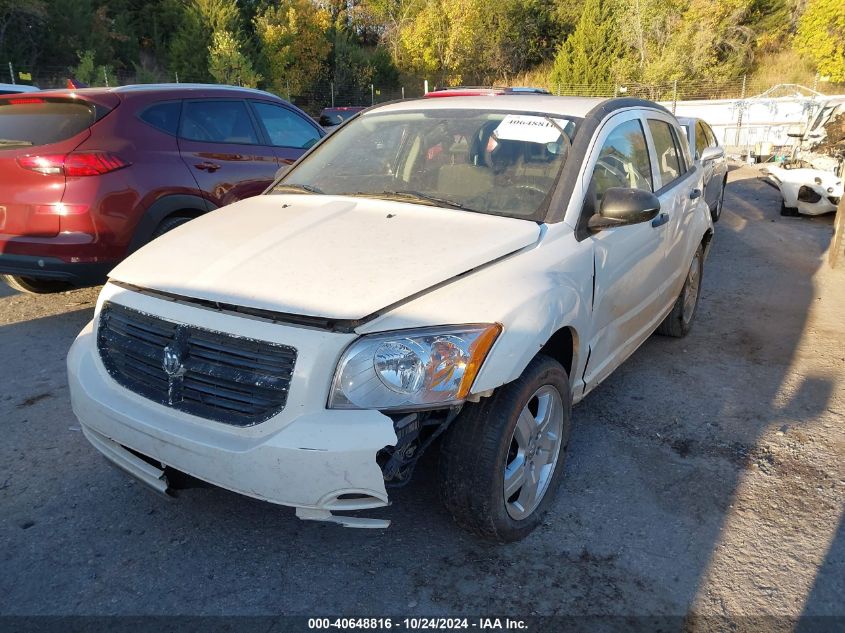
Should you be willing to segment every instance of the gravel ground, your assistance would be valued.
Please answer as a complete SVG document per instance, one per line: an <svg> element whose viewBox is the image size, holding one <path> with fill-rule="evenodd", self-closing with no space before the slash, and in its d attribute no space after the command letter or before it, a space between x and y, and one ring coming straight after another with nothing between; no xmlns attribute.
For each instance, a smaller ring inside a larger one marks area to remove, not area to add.
<svg viewBox="0 0 845 633"><path fill-rule="evenodd" d="M832 218L780 218L778 193L755 179L756 172L746 167L732 171L725 209L707 265L697 324L687 339L652 338L574 411L575 427L564 483L544 525L522 543L499 547L477 541L457 528L438 502L432 466L424 463L411 486L393 495L394 506L371 514L393 519L389 531L358 531L296 520L292 511L216 489L187 490L170 503L108 466L83 439L70 408L63 361L74 336L91 317L97 288L49 296L25 296L0 285L0 509L0 614L318 614L397 615L501 614L682 615L692 624L707 616L845 615L845 388L845 274L827 269L823 254L831 239Z"/></svg>

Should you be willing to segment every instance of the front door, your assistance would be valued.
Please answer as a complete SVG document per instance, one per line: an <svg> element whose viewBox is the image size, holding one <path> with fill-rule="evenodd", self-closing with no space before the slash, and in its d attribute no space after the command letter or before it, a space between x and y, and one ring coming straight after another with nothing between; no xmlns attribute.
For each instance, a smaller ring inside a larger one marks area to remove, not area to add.
<svg viewBox="0 0 845 633"><path fill-rule="evenodd" d="M594 248L595 286L593 297L590 354L585 380L587 391L602 380L638 346L649 336L658 323L664 301L661 290L664 279L665 228L659 215L655 221L603 230L590 236ZM597 145L599 149L591 172L586 203L594 213L599 209L604 192L611 187L637 188L652 191L654 186L652 167L642 121L637 113L631 112L617 116L608 124L609 132L602 132Z"/></svg>

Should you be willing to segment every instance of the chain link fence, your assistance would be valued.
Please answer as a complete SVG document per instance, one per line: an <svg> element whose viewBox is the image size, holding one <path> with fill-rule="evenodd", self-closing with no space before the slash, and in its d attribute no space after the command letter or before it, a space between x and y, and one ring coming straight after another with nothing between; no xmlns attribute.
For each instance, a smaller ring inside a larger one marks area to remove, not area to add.
<svg viewBox="0 0 845 633"><path fill-rule="evenodd" d="M635 97L668 103L695 100L743 100L765 95L770 98L802 95L806 97L845 94L845 85L816 80L809 87L786 84L773 87L771 83L742 78L723 81L675 81L655 83L561 84L548 83L534 86L562 96L607 97ZM278 95L295 104L310 114L315 115L324 107L367 106L388 101L422 96L427 85L424 81L402 86L382 86L361 82L355 86L339 87L330 80L319 80L307 91L297 94L282 89ZM137 83L171 82L182 83L206 83L204 78L180 76L177 72L137 70L114 70L108 67L99 67L90 83L99 86L116 86ZM65 87L73 71L67 67L43 66L33 70L17 69L8 62L8 72L0 71L0 78L4 74L15 83L36 85L43 89Z"/></svg>

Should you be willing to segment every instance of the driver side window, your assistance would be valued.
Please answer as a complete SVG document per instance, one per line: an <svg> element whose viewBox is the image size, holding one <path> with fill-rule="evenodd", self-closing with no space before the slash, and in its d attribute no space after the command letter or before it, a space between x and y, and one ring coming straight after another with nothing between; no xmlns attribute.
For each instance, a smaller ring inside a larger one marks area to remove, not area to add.
<svg viewBox="0 0 845 633"><path fill-rule="evenodd" d="M589 186L594 202L594 209L598 209L605 192L612 187L634 188L653 192L653 182L649 157L644 130L639 120L630 120L617 126L606 139L600 151Z"/></svg>

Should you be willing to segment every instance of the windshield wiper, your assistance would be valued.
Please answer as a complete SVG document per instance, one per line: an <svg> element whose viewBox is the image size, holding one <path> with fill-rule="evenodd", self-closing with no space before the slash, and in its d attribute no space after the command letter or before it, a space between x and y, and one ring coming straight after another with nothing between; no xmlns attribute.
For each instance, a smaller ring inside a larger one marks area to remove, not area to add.
<svg viewBox="0 0 845 633"><path fill-rule="evenodd" d="M480 212L461 203L421 192L412 190L403 190L399 191L359 192L338 195L343 195L367 197L391 199L392 198L421 200L432 204L446 207L474 212Z"/></svg>
<svg viewBox="0 0 845 633"><path fill-rule="evenodd" d="M276 185L273 189L274 193L280 189L287 189L301 192L303 191L308 193L324 195L324 192L318 188L310 185L294 183L281 183Z"/></svg>

